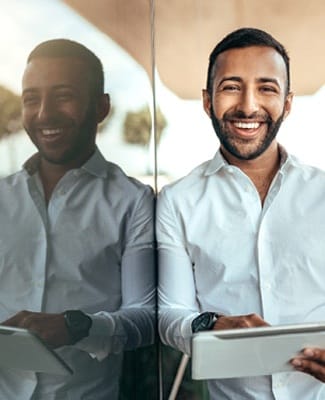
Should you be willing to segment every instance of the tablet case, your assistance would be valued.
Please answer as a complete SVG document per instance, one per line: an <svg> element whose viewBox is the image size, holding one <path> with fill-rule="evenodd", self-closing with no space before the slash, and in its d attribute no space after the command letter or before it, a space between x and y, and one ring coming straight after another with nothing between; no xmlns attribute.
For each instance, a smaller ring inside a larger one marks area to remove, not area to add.
<svg viewBox="0 0 325 400"><path fill-rule="evenodd" d="M325 323L313 323L311 324L283 325L279 326L201 332L194 335L192 339L192 379L213 379L250 376L267 375L274 373L294 370L289 361L303 349L307 346L325 348Z"/></svg>
<svg viewBox="0 0 325 400"><path fill-rule="evenodd" d="M0 325L0 368L7 369L17 369L61 375L71 375L72 371L68 365L57 355L55 351L46 346L46 344L37 336L26 329L9 327Z"/></svg>

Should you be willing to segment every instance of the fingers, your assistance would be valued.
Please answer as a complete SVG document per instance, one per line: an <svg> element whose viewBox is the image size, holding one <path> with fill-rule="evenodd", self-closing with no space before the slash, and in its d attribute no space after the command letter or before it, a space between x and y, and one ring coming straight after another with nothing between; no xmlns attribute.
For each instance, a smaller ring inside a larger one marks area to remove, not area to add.
<svg viewBox="0 0 325 400"><path fill-rule="evenodd" d="M30 316L34 314L34 313L24 310L23 310L13 316L5 321L4 320L1 324L6 326L10 326L24 328L28 329L28 324L30 320Z"/></svg>
<svg viewBox="0 0 325 400"><path fill-rule="evenodd" d="M269 325L257 314L248 314L250 315L234 316L220 316L214 326L214 330L231 329L235 329L265 326Z"/></svg>
<svg viewBox="0 0 325 400"><path fill-rule="evenodd" d="M65 324L63 314L51 314L34 312L22 311L2 323L4 325L28 329L36 334L44 341L51 346L55 347L70 344L71 340Z"/></svg>
<svg viewBox="0 0 325 400"><path fill-rule="evenodd" d="M325 382L325 349L307 348L302 351L300 356L294 358L291 362L295 369L302 372L307 373L313 376L320 381Z"/></svg>

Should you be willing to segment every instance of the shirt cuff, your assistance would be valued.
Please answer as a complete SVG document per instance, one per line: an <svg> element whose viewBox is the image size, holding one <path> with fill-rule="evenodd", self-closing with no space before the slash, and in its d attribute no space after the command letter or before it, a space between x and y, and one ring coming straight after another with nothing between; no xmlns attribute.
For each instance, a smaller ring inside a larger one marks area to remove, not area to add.
<svg viewBox="0 0 325 400"><path fill-rule="evenodd" d="M75 347L81 350L88 352L92 357L97 359L100 361L104 359L107 355L113 352L114 343L113 342L113 337L116 333L116 324L113 318L107 313L104 314L99 313L97 314L87 314L92 320L92 325L89 331L89 335L85 338L75 344Z"/></svg>

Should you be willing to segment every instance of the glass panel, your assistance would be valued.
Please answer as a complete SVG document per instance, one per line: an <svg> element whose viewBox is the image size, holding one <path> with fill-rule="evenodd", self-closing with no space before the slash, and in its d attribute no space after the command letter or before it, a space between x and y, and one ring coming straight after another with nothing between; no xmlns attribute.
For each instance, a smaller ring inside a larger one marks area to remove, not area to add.
<svg viewBox="0 0 325 400"><path fill-rule="evenodd" d="M5 38L0 44L1 51L4 56L0 68L0 83L5 89L1 91L0 101L7 101L9 115L5 114L3 103L0 115L2 128L0 144L0 176L5 176L19 170L24 162L36 151L22 128L20 117L20 105L21 79L29 52L39 43L45 40L59 37L75 40L87 46L100 58L104 66L105 82L105 90L110 93L112 107L109 117L101 124L97 139L98 146L105 158L119 165L129 175L135 177L151 186L155 185L154 170L155 166L152 127L152 92L151 77L152 65L151 42L151 18L149 1L135 2L108 1L88 1L30 0L26 2L18 0L2 1L0 17ZM157 356L156 345L125 352L120 397L122 399L157 399Z"/></svg>
<svg viewBox="0 0 325 400"><path fill-rule="evenodd" d="M141 11L141 31L136 39L142 46L135 50L137 55L142 55L139 61L128 50L135 47L133 42L126 41L132 39L132 31L128 40L125 33L133 23L128 19L133 11L125 12L125 7L112 0L109 4L97 1L90 8L87 2L65 2L79 7L72 8L57 0L45 3L40 0L31 0L26 5L18 0L5 2L1 18L7 35L0 47L4 54L8 54L8 61L0 65L1 84L11 90L16 96L20 94L22 74L28 54L34 46L40 42L51 38L62 37L78 41L89 47L103 61L105 77L105 88L111 95L112 109L108 118L102 126L98 135L98 145L106 158L118 164L129 174L152 183L153 167L151 128L152 93L150 79L146 71L151 72L150 24L150 8L148 3ZM5 153L1 160L0 174L4 175L20 168L21 164L34 149L22 131L5 139L1 144L1 152ZM107 25L97 27L77 13L79 10L86 13L97 12ZM9 126L13 131L17 125L13 123ZM11 156L5 156L9 147ZM105 30L112 35L106 34ZM85 9L81 7L84 3Z"/></svg>
<svg viewBox="0 0 325 400"><path fill-rule="evenodd" d="M131 2L74 0L45 2L41 0L29 0L26 4L20 0L2 1L1 21L6 37L0 45L5 61L0 64L1 99L10 105L8 113L1 110L0 177L21 169L21 164L36 150L21 129L19 110L20 81L28 53L38 42L55 37L67 37L81 42L93 50L103 61L107 88L111 95L113 108L110 117L103 123L98 138L98 145L106 158L118 164L129 174L154 186L157 177L158 188L184 175L201 162L212 157L218 146L218 142L201 105L201 90L204 86L208 56L214 45L228 32L240 26L256 26L270 31L288 47L292 62L293 88L297 95L292 112L280 134L281 141L291 151L307 162L324 168L323 139L319 129L324 102L323 76L325 57L319 50L323 46L325 9L322 1L310 3L307 11L303 3L295 2L294 7L277 0L267 3L257 1L173 0L136 0ZM123 369L121 398L154 399L157 393L156 346L126 353ZM164 395L169 392L181 359L181 354L162 345L162 368ZM185 372L178 398L206 398L205 384L190 380L190 365ZM152 44L151 5L155 6L155 49L156 65L152 64ZM155 120L157 148L152 133L152 120L153 103L156 108ZM155 67L155 97L152 101L151 73ZM158 166L158 177L154 176L156 162ZM308 131L308 142L304 137ZM159 156L155 160L156 149Z"/></svg>

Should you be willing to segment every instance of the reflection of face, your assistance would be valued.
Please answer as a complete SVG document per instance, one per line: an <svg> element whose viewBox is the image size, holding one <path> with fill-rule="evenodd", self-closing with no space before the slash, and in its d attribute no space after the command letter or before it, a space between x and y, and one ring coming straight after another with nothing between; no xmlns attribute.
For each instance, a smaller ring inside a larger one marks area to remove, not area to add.
<svg viewBox="0 0 325 400"><path fill-rule="evenodd" d="M287 81L285 64L283 59L273 48L253 46L251 47L228 50L218 56L216 62L215 74L211 98L207 92L204 93L204 106L211 118L213 126L224 150L239 159L247 160L254 159L266 151L274 140L283 120L288 114L290 110L292 95L286 95L286 87Z"/></svg>
<svg viewBox="0 0 325 400"><path fill-rule="evenodd" d="M84 162L92 153L95 147L95 139L97 124L96 107L89 94L89 85L85 77L87 71L81 60L70 58L41 58L32 59L28 64L23 77L22 112L24 126L31 139L38 149L42 159L50 163L63 165L78 166Z"/></svg>

